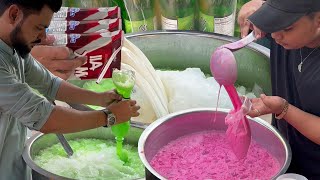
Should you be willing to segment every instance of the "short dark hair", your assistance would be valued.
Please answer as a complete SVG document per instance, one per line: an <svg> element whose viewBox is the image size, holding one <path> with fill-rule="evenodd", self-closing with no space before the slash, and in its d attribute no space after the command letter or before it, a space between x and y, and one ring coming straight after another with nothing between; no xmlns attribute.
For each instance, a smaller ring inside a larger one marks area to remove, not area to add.
<svg viewBox="0 0 320 180"><path fill-rule="evenodd" d="M53 12L58 12L62 5L62 0L0 0L0 17L4 13L7 8L14 4L22 8L24 15L26 16L32 13L39 13L46 4Z"/></svg>

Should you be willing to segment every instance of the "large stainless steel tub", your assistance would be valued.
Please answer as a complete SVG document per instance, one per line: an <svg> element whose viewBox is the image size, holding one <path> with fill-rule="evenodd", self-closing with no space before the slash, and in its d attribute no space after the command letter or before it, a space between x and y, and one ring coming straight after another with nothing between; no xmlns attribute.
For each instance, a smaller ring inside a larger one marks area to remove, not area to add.
<svg viewBox="0 0 320 180"><path fill-rule="evenodd" d="M166 179L153 169L149 163L159 150L170 142L182 136L202 131L215 130L221 130L225 131L227 127L223 121L229 110L223 109L218 109L216 116L216 120L213 124L212 120L216 111L212 109L191 109L189 110L183 111L171 114L160 119L148 126L142 134L139 140L138 151L141 159L147 169L147 179ZM254 140L273 155L279 163L281 168L274 178L284 173L287 169L291 161L291 150L288 144L278 132L276 129L266 122L259 118L249 118L249 123L251 128L252 138Z"/></svg>
<svg viewBox="0 0 320 180"><path fill-rule="evenodd" d="M27 165L33 170L32 172L33 180L47 180L51 179L60 180L70 180L70 178L66 178L52 173L38 166L33 160L36 155L42 150L55 144L59 143L57 136L54 134L46 134L38 133L27 140L23 154L23 158ZM103 139L114 140L114 137L111 132L111 128L102 128L104 127L85 131L76 133L64 134L67 140L77 139L82 138L86 138ZM124 143L132 145L137 147L139 138L146 126L138 124L132 124L132 125L129 131L129 135L125 139Z"/></svg>

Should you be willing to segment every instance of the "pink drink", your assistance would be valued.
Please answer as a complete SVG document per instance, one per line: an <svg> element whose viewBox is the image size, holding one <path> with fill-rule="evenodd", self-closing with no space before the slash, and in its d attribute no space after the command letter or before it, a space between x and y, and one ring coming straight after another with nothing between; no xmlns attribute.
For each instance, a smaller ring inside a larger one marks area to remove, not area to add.
<svg viewBox="0 0 320 180"><path fill-rule="evenodd" d="M50 25L47 30L47 33L65 33L69 34L74 33L81 34L86 33L103 32L101 31L107 32L111 32L119 30L123 29L122 28L121 19L117 18L118 19L108 19L92 21L72 21L58 20L52 21Z"/></svg>
<svg viewBox="0 0 320 180"><path fill-rule="evenodd" d="M279 162L269 153L255 142L252 141L245 159L239 160L235 155L226 142L226 137L224 132L214 131L205 131L181 137L171 142L160 150L151 161L151 166L161 175L168 179L203 179L226 180L238 180L240 179L253 180L257 179L262 180L269 180L279 172L280 166Z"/></svg>
<svg viewBox="0 0 320 180"><path fill-rule="evenodd" d="M61 45L65 46L69 48L73 51L73 56L87 56L87 62L80 67L76 69L75 76L81 79L97 79L104 67L107 62L112 55L117 49L121 48L123 36L123 31L117 31L113 32L94 33L86 34L52 34L56 38L54 45ZM105 74L104 78L108 78L112 76L112 69L115 68L120 69L121 59L121 53L118 53Z"/></svg>
<svg viewBox="0 0 320 180"><path fill-rule="evenodd" d="M58 12L53 14L53 20L72 20L77 21L94 20L111 19L115 18L119 18L121 17L120 8L118 7L111 7L91 8L82 8L66 7L62 7Z"/></svg>

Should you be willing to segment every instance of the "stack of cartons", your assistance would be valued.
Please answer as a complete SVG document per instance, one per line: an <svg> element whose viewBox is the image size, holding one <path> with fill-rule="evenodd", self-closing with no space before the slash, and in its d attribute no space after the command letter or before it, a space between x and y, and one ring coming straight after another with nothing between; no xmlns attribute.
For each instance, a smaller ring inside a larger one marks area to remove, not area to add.
<svg viewBox="0 0 320 180"><path fill-rule="evenodd" d="M84 80L93 79L98 79L102 72L103 78L107 78L111 77L113 68L120 69L121 61L121 55L120 50L122 46L123 39L123 35L120 8L116 6L117 7L88 8L84 8L62 7L59 12L54 14L53 19L47 30L47 33L53 35L55 39L54 45L59 46L65 46L72 50L71 56L75 57L80 56L84 56L88 59L81 67L77 68L74 75L78 79Z"/></svg>

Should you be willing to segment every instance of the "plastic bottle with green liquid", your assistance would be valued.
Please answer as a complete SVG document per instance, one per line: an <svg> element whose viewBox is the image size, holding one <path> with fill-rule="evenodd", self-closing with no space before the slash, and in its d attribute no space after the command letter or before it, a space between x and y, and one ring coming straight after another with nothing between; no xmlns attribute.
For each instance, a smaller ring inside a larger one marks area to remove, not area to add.
<svg viewBox="0 0 320 180"><path fill-rule="evenodd" d="M63 6L70 7L87 8L95 8L102 7L115 6L115 3L114 5L113 0L63 0Z"/></svg>
<svg viewBox="0 0 320 180"><path fill-rule="evenodd" d="M112 79L114 84L116 88L117 93L121 95L124 99L130 99L131 93L133 88L135 84L135 76L133 71L127 70L122 70L114 69L112 75ZM126 162L128 161L128 156L126 151L123 151L122 147L123 145L123 141L129 130L130 126L130 120L128 121L120 124L114 125L111 127L112 132L115 137L116 141L116 148L118 157L123 161Z"/></svg>
<svg viewBox="0 0 320 180"><path fill-rule="evenodd" d="M237 0L236 13L235 27L234 34L235 37L239 37L241 36L240 27L237 21L237 19L239 11L244 4L250 1L251 0Z"/></svg>
<svg viewBox="0 0 320 180"><path fill-rule="evenodd" d="M235 14L236 4L236 0L199 0L199 29L200 31L211 32L232 36L233 36L234 32Z"/></svg>
<svg viewBox="0 0 320 180"><path fill-rule="evenodd" d="M161 23L162 29L167 30L194 30L195 28L195 0L159 0L160 4L161 14Z"/></svg>
<svg viewBox="0 0 320 180"><path fill-rule="evenodd" d="M155 15L154 10L154 0L114 0L115 3L121 8L121 12L122 18L124 22L124 28L126 33L139 32L150 31L155 29L156 23Z"/></svg>

